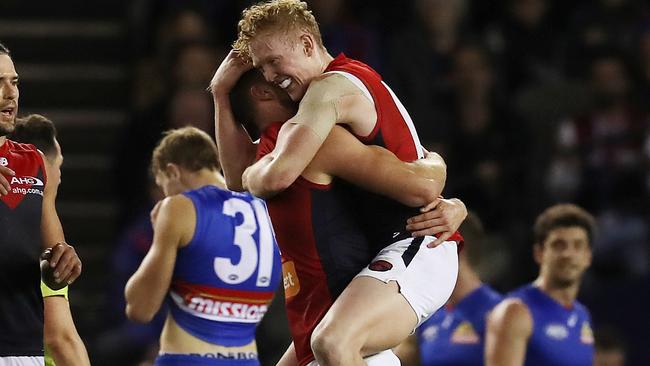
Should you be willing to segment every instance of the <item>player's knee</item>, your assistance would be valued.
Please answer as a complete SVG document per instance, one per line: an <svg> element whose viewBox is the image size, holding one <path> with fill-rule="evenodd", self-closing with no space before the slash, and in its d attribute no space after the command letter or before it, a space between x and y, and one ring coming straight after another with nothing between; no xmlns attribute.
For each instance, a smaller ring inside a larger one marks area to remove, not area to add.
<svg viewBox="0 0 650 366"><path fill-rule="evenodd" d="M357 354L359 350L355 348L355 342L348 340L345 333L339 331L336 327L328 326L323 326L321 323L312 334L311 341L311 347L318 360L328 364L337 365L344 364L345 358L356 352Z"/></svg>

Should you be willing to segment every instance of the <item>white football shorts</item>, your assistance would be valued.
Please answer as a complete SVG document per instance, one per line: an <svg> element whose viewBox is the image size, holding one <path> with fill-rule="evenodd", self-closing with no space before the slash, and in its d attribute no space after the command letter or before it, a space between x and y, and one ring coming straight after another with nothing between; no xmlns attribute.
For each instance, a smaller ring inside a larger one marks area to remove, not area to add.
<svg viewBox="0 0 650 366"><path fill-rule="evenodd" d="M369 265L356 276L369 276L386 283L396 281L399 286L399 290L417 315L418 321L416 328L447 302L455 286L458 274L458 249L456 241L447 241L434 248L428 248L426 245L437 239L431 235L417 238L407 238L394 243L382 249Z"/></svg>

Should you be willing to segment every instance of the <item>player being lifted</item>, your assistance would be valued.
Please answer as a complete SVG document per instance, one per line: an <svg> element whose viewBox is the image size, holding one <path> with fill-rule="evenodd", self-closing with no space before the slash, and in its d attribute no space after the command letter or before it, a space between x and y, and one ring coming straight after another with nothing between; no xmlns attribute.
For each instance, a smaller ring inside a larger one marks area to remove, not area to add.
<svg viewBox="0 0 650 366"><path fill-rule="evenodd" d="M244 11L235 48L253 66L261 70L267 80L288 93L292 100L301 102L297 112L280 130L274 150L245 171L242 178L243 186L257 195L268 197L287 188L301 175L323 143L336 123L343 124L364 143L384 146L403 161L413 161L424 156L415 128L403 106L377 73L368 66L340 55L333 59L323 45L316 21L304 2L293 0L278 0L252 6ZM362 356L392 347L400 342L424 319L445 302L454 284L457 270L457 256L454 250L429 251L420 249L431 243L439 244L454 234L450 231L439 238L427 237L411 248L416 260L406 263L398 258L381 257L393 266L391 272L371 271L355 279L333 306L316 333L311 344L321 365L362 365ZM400 205L373 200L359 207L363 215L377 229L370 241L387 245L393 242L393 234L403 229L385 223L400 215L404 223L414 213ZM227 96L234 83L221 82L217 74L214 92L218 115L226 112ZM427 268L448 269L449 276L428 276L425 272L413 277L406 273L416 268L405 264L429 262ZM422 293L406 277L435 278L437 292ZM247 144L247 137L236 131L226 138L235 146ZM246 166L254 157L254 147L249 147L247 153L238 158L237 165ZM365 299L374 304L394 304L383 308L375 307L376 312L366 311L366 304L358 299ZM387 253L404 253L410 245L402 241ZM377 212L391 212L390 220ZM455 246L455 241L445 242L444 247ZM234 54L229 61L238 62ZM390 209L376 210L379 206Z"/></svg>
<svg viewBox="0 0 650 366"><path fill-rule="evenodd" d="M126 285L127 315L130 319L147 323L155 315L166 295L170 298L170 311L160 337L160 352L155 365L259 365L255 340L255 329L265 313L280 280L280 257L265 203L247 193L238 193L225 190L225 182L220 174L216 146L207 134L195 128L188 127L168 132L153 152L152 168L156 181L167 197L152 210L154 237L152 246L139 268Z"/></svg>

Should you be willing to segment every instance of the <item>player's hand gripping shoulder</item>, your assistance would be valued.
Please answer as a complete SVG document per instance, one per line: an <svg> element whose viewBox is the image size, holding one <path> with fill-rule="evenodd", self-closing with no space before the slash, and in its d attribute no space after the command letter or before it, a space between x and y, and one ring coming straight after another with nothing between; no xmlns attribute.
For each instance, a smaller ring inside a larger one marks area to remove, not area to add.
<svg viewBox="0 0 650 366"><path fill-rule="evenodd" d="M210 82L209 88L213 95L228 95L242 75L253 67L251 62L247 62L239 56L237 52L231 49L231 50L221 63Z"/></svg>
<svg viewBox="0 0 650 366"><path fill-rule="evenodd" d="M9 168L4 166L0 166L0 195L7 195L10 191L11 188L8 180L6 177L14 176L15 172Z"/></svg>
<svg viewBox="0 0 650 366"><path fill-rule="evenodd" d="M465 204L460 200L456 198L446 199L439 197L421 209L422 214L412 217L408 219L406 229L410 231L414 237L432 235L438 238L427 246L431 248L438 246L451 237L458 229L468 214Z"/></svg>

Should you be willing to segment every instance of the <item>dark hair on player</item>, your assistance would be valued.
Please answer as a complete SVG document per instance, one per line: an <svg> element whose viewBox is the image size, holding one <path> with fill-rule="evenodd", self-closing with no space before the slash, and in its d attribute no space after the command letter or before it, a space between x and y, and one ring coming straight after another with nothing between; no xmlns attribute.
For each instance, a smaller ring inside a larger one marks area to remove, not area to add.
<svg viewBox="0 0 650 366"><path fill-rule="evenodd" d="M11 140L21 143L25 143L32 144L40 150L49 158L53 157L56 152L55 139L57 135L56 129L52 121L41 115L37 114L33 114L25 117L17 118L15 128L10 137Z"/></svg>
<svg viewBox="0 0 650 366"><path fill-rule="evenodd" d="M483 224L479 217L474 212L469 211L467 216L459 228L459 232L463 235L466 244L464 252L468 262L472 268L476 268L480 264L482 255L481 255L483 244L485 237L485 232Z"/></svg>
<svg viewBox="0 0 650 366"><path fill-rule="evenodd" d="M206 132L194 127L185 127L165 132L163 139L159 142L153 152L151 166L151 170L154 176L159 172L164 171L168 163L173 163L193 172L206 168L212 170L219 171L220 167L218 156L217 148L214 142Z"/></svg>
<svg viewBox="0 0 650 366"><path fill-rule="evenodd" d="M256 124L254 123L255 113L253 101L251 93L251 87L257 83L261 83L265 82L264 78L260 71L256 69L251 69L242 75L231 91L230 98L231 107L235 120L243 125L253 139L259 138L260 132Z"/></svg>
<svg viewBox="0 0 650 366"><path fill-rule="evenodd" d="M11 57L11 54L9 50L5 45L0 42L0 55L7 55Z"/></svg>
<svg viewBox="0 0 650 366"><path fill-rule="evenodd" d="M574 227L578 227L582 228L586 231L590 246L595 232L595 221L594 217L581 207L573 204L558 204L548 208L537 217L534 228L535 243L540 245L544 243L549 233L553 230L559 228Z"/></svg>

